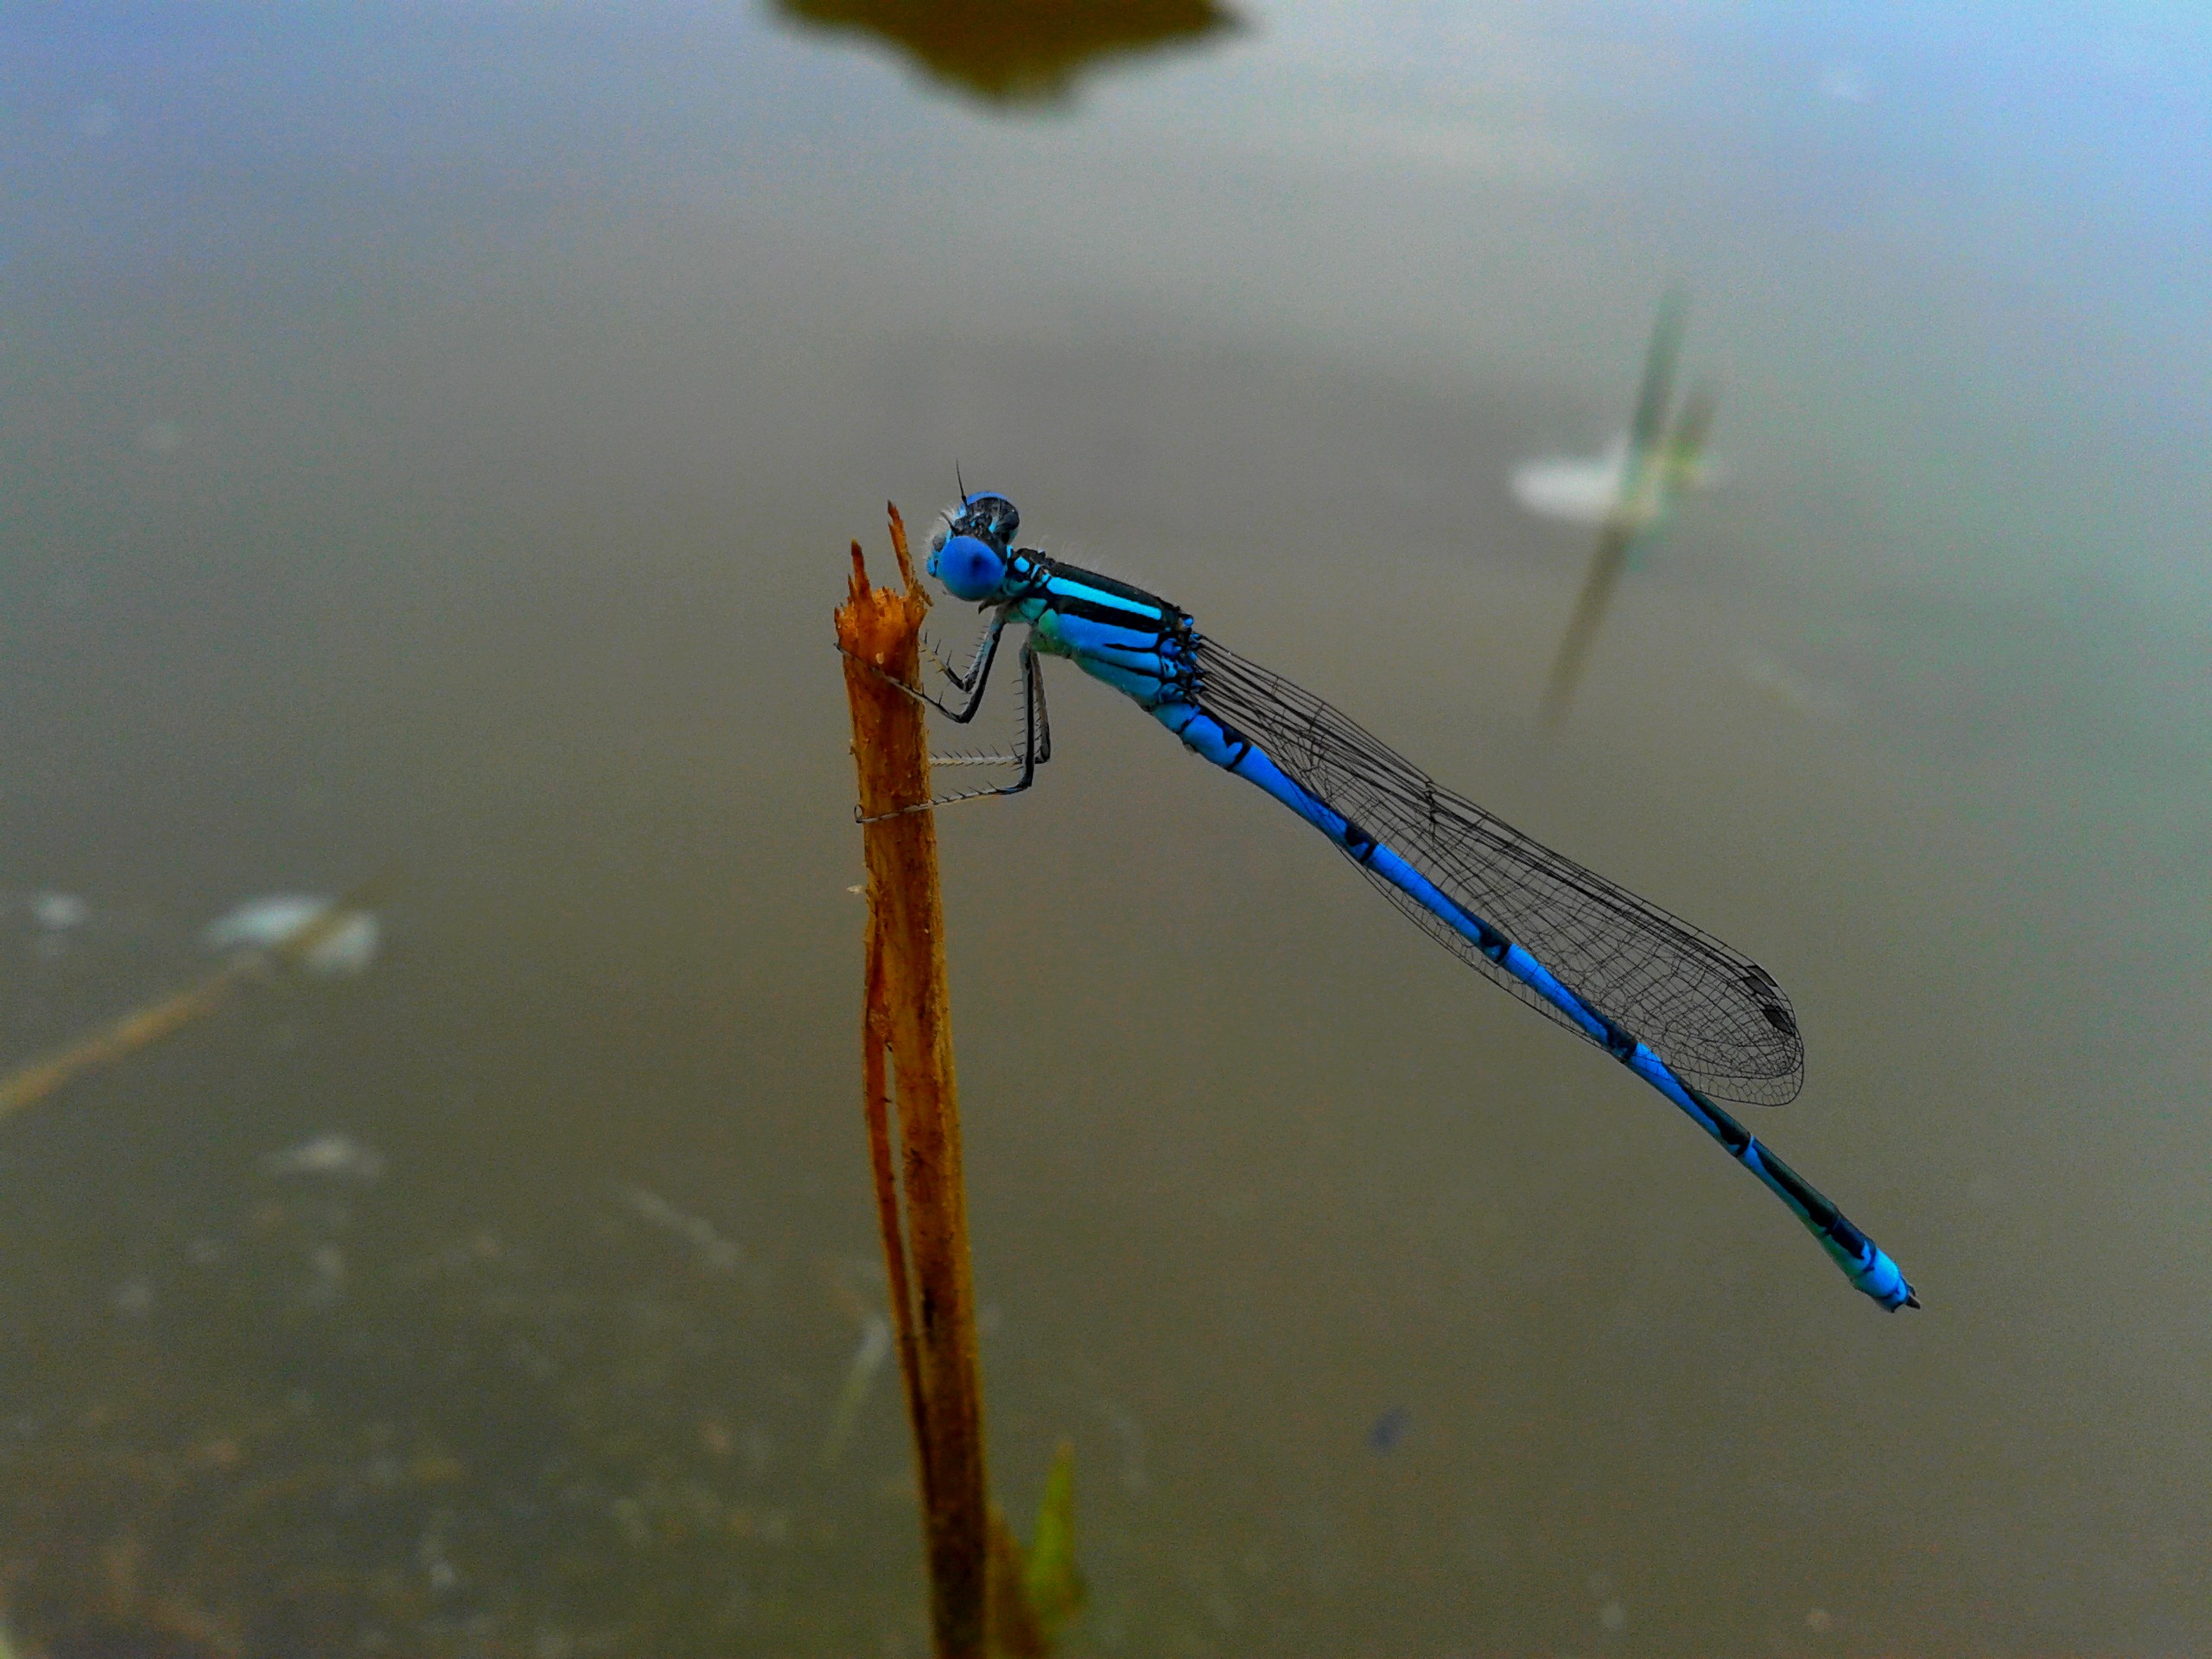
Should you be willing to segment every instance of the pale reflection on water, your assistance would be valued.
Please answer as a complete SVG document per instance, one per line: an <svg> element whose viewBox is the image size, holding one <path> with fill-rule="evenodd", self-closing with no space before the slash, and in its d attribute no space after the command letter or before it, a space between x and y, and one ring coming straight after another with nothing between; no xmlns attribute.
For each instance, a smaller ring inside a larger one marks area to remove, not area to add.
<svg viewBox="0 0 2212 1659"><path fill-rule="evenodd" d="M60 1652L120 1651L123 1629L213 1652L921 1652L917 1546L896 1392L879 1383L823 1456L877 1290L856 1101L857 843L827 607L888 494L918 519L967 479L1011 492L1046 548L1168 593L1227 642L1329 696L1455 787L1757 955L1791 990L1808 1039L1807 1093L1758 1126L1899 1257L1929 1306L1881 1316L1726 1162L1605 1065L1422 944L1322 845L1092 685L1054 680L1055 761L1033 796L944 819L995 1487L1024 1512L1060 1436L1076 1441L1086 1652L2187 1652L2207 1622L2206 977L2202 238L2184 143L2205 127L2201 34L2126 38L2063 12L2034 41L1969 17L1854 27L1565 8L1270 12L1205 54L1136 61L1036 124L938 100L869 55L720 10L448 11L356 21L91 11L6 19L0 683L0 1063L36 1052L188 976L200 925L246 893L330 891L394 868L376 969L245 1006L6 1125L0 1462L10 1605ZM1561 740L1540 735L1541 678L1588 556L1586 532L1520 510L1515 462L1603 448L1660 286L1681 277L1722 379L1726 486L1694 498L1610 617ZM325 1135L361 1150L368 1180L287 1166Z"/></svg>

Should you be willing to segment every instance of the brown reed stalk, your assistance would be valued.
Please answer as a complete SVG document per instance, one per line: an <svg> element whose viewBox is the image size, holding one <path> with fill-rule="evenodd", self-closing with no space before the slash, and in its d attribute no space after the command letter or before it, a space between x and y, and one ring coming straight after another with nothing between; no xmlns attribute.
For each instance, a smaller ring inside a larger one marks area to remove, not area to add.
<svg viewBox="0 0 2212 1659"><path fill-rule="evenodd" d="M849 600L835 614L850 709L868 879L868 994L863 1021L864 1101L900 1361L917 1450L935 1648L938 1659L983 1659L988 1637L989 1548L979 1375L934 822L924 706L899 687L918 685L918 629L930 600L913 575L901 519L893 505L888 517L904 591L874 588L856 541ZM895 1078L899 1167L893 1168L886 1051Z"/></svg>

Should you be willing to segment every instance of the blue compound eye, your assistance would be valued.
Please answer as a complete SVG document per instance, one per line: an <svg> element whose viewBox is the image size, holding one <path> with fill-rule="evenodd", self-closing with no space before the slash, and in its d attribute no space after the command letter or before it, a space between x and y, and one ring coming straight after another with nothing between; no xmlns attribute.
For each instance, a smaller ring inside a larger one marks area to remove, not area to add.
<svg viewBox="0 0 2212 1659"><path fill-rule="evenodd" d="M964 534L950 537L931 558L931 568L950 593L959 599L981 601L995 592L1004 579L1007 562L1000 553L977 537Z"/></svg>
<svg viewBox="0 0 2212 1659"><path fill-rule="evenodd" d="M930 543L931 551L934 554L941 552L944 547L948 537L948 527L941 522L935 530Z"/></svg>

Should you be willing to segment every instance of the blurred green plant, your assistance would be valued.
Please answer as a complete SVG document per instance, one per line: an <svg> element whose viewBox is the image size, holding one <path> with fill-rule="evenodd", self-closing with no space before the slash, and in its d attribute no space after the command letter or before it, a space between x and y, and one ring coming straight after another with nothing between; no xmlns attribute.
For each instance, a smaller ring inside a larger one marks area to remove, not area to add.
<svg viewBox="0 0 2212 1659"><path fill-rule="evenodd" d="M1081 1611L1087 1593L1073 1555L1073 1447L1065 1440L1058 1446L1048 1476L1032 1542L1025 1552L995 1505L992 1511L991 1649L1005 1659L1047 1659L1067 1626Z"/></svg>
<svg viewBox="0 0 2212 1659"><path fill-rule="evenodd" d="M1074 1455L1072 1444L1064 1441L1058 1447L1039 1509L1036 1529L1027 1556L1024 1580L1030 1605L1049 1641L1053 1641L1083 1608L1087 1592L1074 1559L1073 1514Z"/></svg>
<svg viewBox="0 0 2212 1659"><path fill-rule="evenodd" d="M1684 493L1711 480L1713 469L1707 452L1718 395L1709 384L1694 385L1676 409L1674 391L1688 304L1688 295L1676 288L1663 295L1647 352L1626 450L1621 455L1619 474L1577 603L1558 646L1546 691L1545 719L1555 727L1563 717L1580 681L1589 651L1620 579L1664 530Z"/></svg>

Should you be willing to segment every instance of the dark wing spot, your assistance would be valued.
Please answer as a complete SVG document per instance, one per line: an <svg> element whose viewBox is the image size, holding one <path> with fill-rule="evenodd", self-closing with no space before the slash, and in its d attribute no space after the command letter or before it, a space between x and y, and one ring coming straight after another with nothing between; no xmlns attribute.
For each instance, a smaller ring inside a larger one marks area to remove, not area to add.
<svg viewBox="0 0 2212 1659"><path fill-rule="evenodd" d="M1740 982L1758 1005L1764 1020L1782 1034L1795 1039L1799 1033L1794 1018L1783 1001L1779 986L1771 976L1756 963L1749 963L1740 976Z"/></svg>

